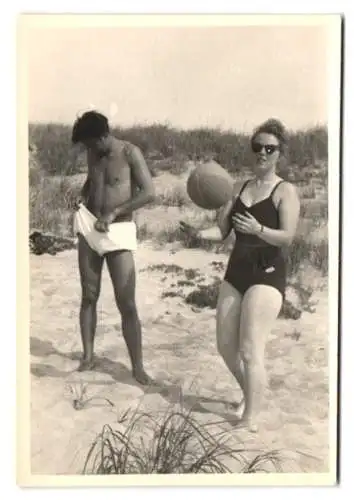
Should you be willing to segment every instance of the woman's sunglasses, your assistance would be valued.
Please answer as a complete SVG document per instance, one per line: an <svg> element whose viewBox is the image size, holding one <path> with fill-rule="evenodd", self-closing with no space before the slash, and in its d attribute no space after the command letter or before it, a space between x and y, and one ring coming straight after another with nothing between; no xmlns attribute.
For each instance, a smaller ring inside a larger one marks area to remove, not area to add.
<svg viewBox="0 0 354 500"><path fill-rule="evenodd" d="M272 154L276 151L279 150L279 147L280 146L271 144L269 145L258 143L253 143L252 146L252 151L255 153L260 153L262 150L264 148L267 155L271 155Z"/></svg>

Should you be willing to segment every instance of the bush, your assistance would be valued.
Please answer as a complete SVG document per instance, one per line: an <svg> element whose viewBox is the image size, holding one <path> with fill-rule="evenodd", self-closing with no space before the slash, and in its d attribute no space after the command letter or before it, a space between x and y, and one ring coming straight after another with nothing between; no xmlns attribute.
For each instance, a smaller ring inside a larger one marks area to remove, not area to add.
<svg viewBox="0 0 354 500"><path fill-rule="evenodd" d="M54 233L61 235L67 235L71 233L72 217L72 213L74 202L80 191L80 186L73 186L69 179L65 178L61 179L56 179L49 177L43 177L38 185L30 186L30 196L29 203L30 227L47 232Z"/></svg>
<svg viewBox="0 0 354 500"><path fill-rule="evenodd" d="M35 125L29 124L29 134L30 142L35 145L39 162L43 171L47 174L52 175L69 175L81 172L85 169L85 159L83 155L79 155L77 151L72 147L71 140L71 130L68 126L57 124L37 124Z"/></svg>

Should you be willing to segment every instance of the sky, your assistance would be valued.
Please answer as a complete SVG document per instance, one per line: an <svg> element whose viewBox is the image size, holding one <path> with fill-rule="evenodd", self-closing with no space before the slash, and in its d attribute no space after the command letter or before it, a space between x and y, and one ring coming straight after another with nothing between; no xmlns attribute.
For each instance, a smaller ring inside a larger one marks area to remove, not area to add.
<svg viewBox="0 0 354 500"><path fill-rule="evenodd" d="M280 118L289 129L299 129L314 125L327 123L327 77L328 35L324 26L281 26L127 27L122 26L110 28L31 28L27 41L28 65L29 122L56 122L72 124L76 117L88 109L94 108L107 115L112 124L123 126L152 123L167 123L174 127L188 129L206 126L248 132L262 121L270 117Z"/></svg>

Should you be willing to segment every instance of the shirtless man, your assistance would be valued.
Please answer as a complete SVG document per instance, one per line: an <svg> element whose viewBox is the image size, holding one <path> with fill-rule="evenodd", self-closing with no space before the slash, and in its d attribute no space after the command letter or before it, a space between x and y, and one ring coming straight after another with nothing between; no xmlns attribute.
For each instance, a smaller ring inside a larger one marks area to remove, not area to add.
<svg viewBox="0 0 354 500"><path fill-rule="evenodd" d="M94 111L88 111L75 121L72 132L72 144L82 144L87 150L88 176L83 188L75 217L88 217L88 223L92 225L91 230L85 232L86 220L82 230L76 230L79 239L78 255L82 294L80 313L80 325L83 348L83 357L77 370L81 371L93 369L94 340L97 320L97 303L100 292L103 262L105 258L113 286L116 303L121 316L123 334L131 361L133 377L141 384L148 384L150 380L143 367L141 326L135 300L135 289L136 279L134 258L131 250L136 242L136 229L133 220L133 212L152 201L154 197L154 187L149 170L139 148L125 141L119 140L110 133L108 121L106 117ZM108 238L112 233L117 243L117 250ZM109 245L107 252L101 244L100 239ZM130 233L126 233L128 226Z"/></svg>

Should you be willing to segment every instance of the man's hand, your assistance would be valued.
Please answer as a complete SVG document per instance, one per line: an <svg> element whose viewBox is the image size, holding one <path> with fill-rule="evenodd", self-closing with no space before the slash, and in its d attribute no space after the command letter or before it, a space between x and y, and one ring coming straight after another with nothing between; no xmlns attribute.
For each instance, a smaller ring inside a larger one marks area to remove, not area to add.
<svg viewBox="0 0 354 500"><path fill-rule="evenodd" d="M96 231L101 232L108 232L108 228L111 223L112 223L114 219L112 215L108 214L109 215L106 215L99 217L95 223L94 227Z"/></svg>
<svg viewBox="0 0 354 500"><path fill-rule="evenodd" d="M107 232L108 232L108 224L100 219L99 219L95 222L94 226L95 230L102 233Z"/></svg>
<svg viewBox="0 0 354 500"><path fill-rule="evenodd" d="M75 211L79 210L80 207L85 201L84 197L80 195L80 196L77 197L74 202L74 207L73 207Z"/></svg>

